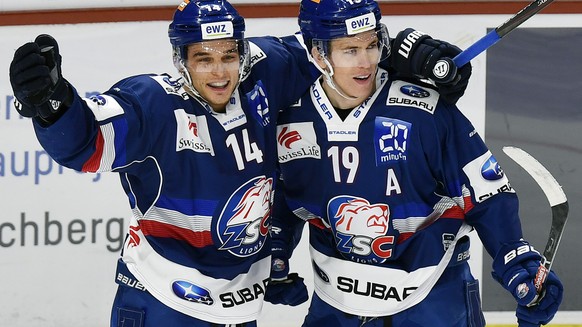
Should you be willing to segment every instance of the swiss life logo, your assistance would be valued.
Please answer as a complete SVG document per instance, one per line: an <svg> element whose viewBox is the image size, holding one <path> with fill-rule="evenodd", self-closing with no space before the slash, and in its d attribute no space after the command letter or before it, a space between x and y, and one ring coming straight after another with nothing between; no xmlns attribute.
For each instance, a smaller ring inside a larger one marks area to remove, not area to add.
<svg viewBox="0 0 582 327"><path fill-rule="evenodd" d="M178 109L174 111L177 126L176 135L176 151L191 150L200 153L208 153L214 156L214 150L210 141L210 137L208 131L208 127L205 116L197 116L186 113L184 109Z"/></svg>
<svg viewBox="0 0 582 327"><path fill-rule="evenodd" d="M317 137L312 122L302 122L300 123L282 124L277 126L277 140L278 158L280 163L284 163L296 159L310 158L321 159L321 152L320 147L317 142Z"/></svg>

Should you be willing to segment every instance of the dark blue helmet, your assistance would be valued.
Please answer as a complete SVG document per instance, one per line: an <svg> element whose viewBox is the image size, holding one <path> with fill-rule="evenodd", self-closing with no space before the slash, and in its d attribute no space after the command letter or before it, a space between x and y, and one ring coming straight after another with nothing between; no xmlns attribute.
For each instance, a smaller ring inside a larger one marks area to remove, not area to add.
<svg viewBox="0 0 582 327"><path fill-rule="evenodd" d="M185 53L184 48L190 44L205 41L228 38L239 40L244 40L245 24L244 19L229 2L222 0L196 0L192 1L184 0L178 7L174 15L172 23L169 26L168 34L175 52L177 49L179 53L184 59Z"/></svg>
<svg viewBox="0 0 582 327"><path fill-rule="evenodd" d="M327 84L343 97L347 99L354 98L349 96L335 84L333 79L334 73L333 61L329 59L331 52L331 44L333 39L348 37L357 37L361 33L375 30L378 40L377 44L378 50L376 60L380 61L386 59L390 53L389 35L386 26L381 23L381 12L377 0L301 0L298 22L306 46L311 53L314 48L327 67L322 72Z"/></svg>
<svg viewBox="0 0 582 327"><path fill-rule="evenodd" d="M378 3L374 0L302 0L298 20L301 31L305 40L310 44L312 39L326 40L330 40L335 38L344 37L373 29L380 30L381 26L381 12Z"/></svg>
<svg viewBox="0 0 582 327"><path fill-rule="evenodd" d="M193 87L190 73L186 67L185 63L187 60L187 49L188 45L199 42L212 41L223 39L231 39L236 40L238 48L239 59L239 83L248 69L250 59L248 42L244 39L245 25L244 19L228 1L224 0L185 0L178 6L168 30L169 39L173 49L173 58L174 64L184 79L186 89L196 96L200 97L198 91Z"/></svg>

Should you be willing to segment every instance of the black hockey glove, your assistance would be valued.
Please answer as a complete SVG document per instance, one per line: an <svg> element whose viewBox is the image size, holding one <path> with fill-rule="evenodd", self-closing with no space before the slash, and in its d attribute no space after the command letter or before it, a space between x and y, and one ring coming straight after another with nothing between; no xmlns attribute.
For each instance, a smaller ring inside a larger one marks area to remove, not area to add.
<svg viewBox="0 0 582 327"><path fill-rule="evenodd" d="M289 273L289 261L287 258L287 254L281 249L272 249L272 257L270 279L264 297L265 301L275 304L280 304L294 306L298 305L308 300L308 292L303 278L296 273Z"/></svg>
<svg viewBox="0 0 582 327"><path fill-rule="evenodd" d="M17 49L9 70L10 80L16 101L14 106L23 117L36 117L45 124L49 124L57 120L72 103L73 93L67 81L62 77L61 68L61 59L57 42L52 36L44 34L38 36L34 42L27 43Z"/></svg>
<svg viewBox="0 0 582 327"><path fill-rule="evenodd" d="M273 304L280 304L294 306L301 304L308 300L308 292L303 278L296 273L291 273L286 278L278 280L272 279L268 282L264 300Z"/></svg>
<svg viewBox="0 0 582 327"><path fill-rule="evenodd" d="M395 39L391 40L392 48L390 59L390 65L396 72L398 76L411 78L430 79L435 83L442 98L447 102L454 105L464 93L472 72L472 67L470 63L458 68L451 59L461 52L461 49L447 42L435 39L419 31L409 28L400 32Z"/></svg>

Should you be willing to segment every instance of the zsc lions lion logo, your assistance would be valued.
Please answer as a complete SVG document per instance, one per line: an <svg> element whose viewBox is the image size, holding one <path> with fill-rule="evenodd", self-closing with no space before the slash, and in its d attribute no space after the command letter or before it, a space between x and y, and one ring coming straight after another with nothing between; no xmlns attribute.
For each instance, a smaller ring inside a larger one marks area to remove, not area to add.
<svg viewBox="0 0 582 327"><path fill-rule="evenodd" d="M227 250L234 255L242 257L250 256L256 253L263 247L269 228L269 219L272 201L272 193L273 179L260 176L249 181L243 185L233 193L219 218L217 234L222 244L220 250Z"/></svg>
<svg viewBox="0 0 582 327"><path fill-rule="evenodd" d="M334 197L328 204L328 214L333 232L336 238L336 245L338 250L351 260L362 263L379 263L383 262L392 255L392 248L396 239L394 235L387 235L389 228L389 218L390 212L387 204L371 204L367 199L345 195Z"/></svg>

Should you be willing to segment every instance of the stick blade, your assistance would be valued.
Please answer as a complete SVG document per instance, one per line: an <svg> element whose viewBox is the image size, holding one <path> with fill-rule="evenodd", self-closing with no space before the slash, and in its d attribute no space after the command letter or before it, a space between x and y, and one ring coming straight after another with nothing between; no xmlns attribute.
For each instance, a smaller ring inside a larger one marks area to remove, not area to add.
<svg viewBox="0 0 582 327"><path fill-rule="evenodd" d="M562 188L548 170L540 163L536 159L520 148L507 146L509 147L503 147L503 151L529 174L543 190L551 206L552 214L552 221L547 243L544 249L543 256L535 277L534 282L538 295L529 306L537 305L543 296L543 286L552 266L564 229L568 213L568 204L566 196Z"/></svg>
<svg viewBox="0 0 582 327"><path fill-rule="evenodd" d="M542 189L552 207L567 202L566 196L562 188L549 171L532 156L520 148L508 146L501 148L506 154L532 176Z"/></svg>

